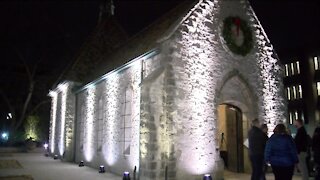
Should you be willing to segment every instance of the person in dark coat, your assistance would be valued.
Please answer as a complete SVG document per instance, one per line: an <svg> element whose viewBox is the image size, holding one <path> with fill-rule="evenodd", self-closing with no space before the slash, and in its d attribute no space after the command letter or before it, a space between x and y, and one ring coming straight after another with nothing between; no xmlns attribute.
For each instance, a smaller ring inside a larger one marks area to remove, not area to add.
<svg viewBox="0 0 320 180"><path fill-rule="evenodd" d="M312 148L314 163L315 163L316 173L315 180L320 180L320 127L317 127L314 132L312 139Z"/></svg>
<svg viewBox="0 0 320 180"><path fill-rule="evenodd" d="M252 127L249 132L248 134L249 146L249 155L251 163L252 169L252 171L251 180L261 180L265 179L264 172L263 174L264 166L264 151L267 139L268 139L267 135L260 129L260 124L258 119L254 119L252 122Z"/></svg>
<svg viewBox="0 0 320 180"><path fill-rule="evenodd" d="M284 124L279 124L275 127L274 132L275 133L271 136L267 142L264 157L265 155L265 161L271 165L275 178L275 180L292 180L295 164L299 163L298 162L298 157L296 148L293 140L291 136L287 134L286 128Z"/></svg>
<svg viewBox="0 0 320 180"><path fill-rule="evenodd" d="M301 173L302 177L303 180L308 180L309 174L307 166L307 158L308 152L307 154L308 148L308 140L309 138L307 133L304 127L303 122L301 119L297 119L295 122L295 126L297 129L297 133L294 139L299 159L299 162L298 167Z"/></svg>

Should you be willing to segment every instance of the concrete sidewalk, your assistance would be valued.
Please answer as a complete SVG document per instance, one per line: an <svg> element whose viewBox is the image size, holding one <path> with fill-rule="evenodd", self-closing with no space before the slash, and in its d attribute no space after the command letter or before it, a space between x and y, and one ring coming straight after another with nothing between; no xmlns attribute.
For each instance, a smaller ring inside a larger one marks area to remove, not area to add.
<svg viewBox="0 0 320 180"><path fill-rule="evenodd" d="M251 179L251 175L250 174L240 173L235 173L228 171L224 171L224 179L227 180L249 180ZM267 173L266 176L266 180L274 180L274 177L273 173ZM301 180L301 176L294 175L292 180ZM313 178L309 178L309 180L313 180Z"/></svg>
<svg viewBox="0 0 320 180"><path fill-rule="evenodd" d="M78 167L78 165L74 163L63 162L59 160L55 160L50 157L45 157L43 153L0 153L0 160L15 160L19 161L23 168L17 169L0 169L0 180L6 179L2 177L8 176L27 175L31 175L34 180L97 180L121 180L123 177L108 173L99 174L97 169L86 167ZM251 175L242 173L233 173L229 171L224 171L225 180L249 180ZM272 173L268 173L266 177L269 180L274 180L274 177ZM299 176L294 176L292 180L297 180L302 178Z"/></svg>
<svg viewBox="0 0 320 180"><path fill-rule="evenodd" d="M55 160L50 157L45 157L43 153L12 153L14 154L2 155L0 156L0 160L8 160L13 159L19 161L23 168L19 169L0 169L0 179L4 179L5 176L30 175L32 176L34 180L91 180L89 179L96 180L118 180L122 179L122 177L108 173L98 173L98 169L94 169L89 167L78 167L78 165L74 163L62 162L59 160Z"/></svg>

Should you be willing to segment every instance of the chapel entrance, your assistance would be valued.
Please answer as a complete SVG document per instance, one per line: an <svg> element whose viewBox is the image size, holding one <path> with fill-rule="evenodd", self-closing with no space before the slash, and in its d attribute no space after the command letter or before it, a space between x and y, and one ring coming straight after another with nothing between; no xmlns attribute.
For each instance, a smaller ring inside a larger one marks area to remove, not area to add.
<svg viewBox="0 0 320 180"><path fill-rule="evenodd" d="M225 165L225 169L229 170L233 172L244 172L244 163L243 132L243 128L242 113L241 109L235 106L228 104L222 104L218 106L218 119L220 139L219 146L221 158L224 160Z"/></svg>

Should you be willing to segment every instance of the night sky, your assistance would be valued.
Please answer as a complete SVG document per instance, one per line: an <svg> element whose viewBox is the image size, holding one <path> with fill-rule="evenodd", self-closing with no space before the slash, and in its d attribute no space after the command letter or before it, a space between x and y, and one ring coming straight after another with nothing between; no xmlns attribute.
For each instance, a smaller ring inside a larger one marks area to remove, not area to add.
<svg viewBox="0 0 320 180"><path fill-rule="evenodd" d="M0 39L1 52L0 73L0 88L7 93L9 97L15 97L17 102L25 97L25 90L28 86L24 67L21 60L22 58L32 70L37 64L37 82L43 86L37 92L36 98L40 99L45 97L57 77L73 58L81 45L97 23L99 10L99 5L100 1L89 0L85 1L59 1L55 0L47 1L8 1L0 2L0 24L1 22ZM310 49L319 48L320 40L320 3L316 1L278 0L250 0L251 3L268 36L278 53L294 51L298 49ZM126 32L131 36L140 31L183 0L114 0L115 4L115 15ZM3 100L0 97L0 118L3 119L3 116L8 110Z"/></svg>
<svg viewBox="0 0 320 180"><path fill-rule="evenodd" d="M99 1L62 1L52 0L50 1L9 1L0 3L1 41L1 51L5 51L6 55L14 47L18 47L23 50L28 47L31 49L41 49L45 51L46 61L53 58L52 62L63 60L67 61L72 56L95 26L97 22L99 10ZM267 34L277 51L281 51L285 49L291 48L315 46L319 44L320 20L320 3L316 1L279 0L250 0L252 5ZM157 18L181 2L183 0L114 0L116 8L115 13L120 23L129 35L133 35L152 22ZM36 58L29 58L28 61L31 61ZM8 59L12 59L11 52ZM1 61L8 61L7 57ZM52 63L56 66L60 65Z"/></svg>

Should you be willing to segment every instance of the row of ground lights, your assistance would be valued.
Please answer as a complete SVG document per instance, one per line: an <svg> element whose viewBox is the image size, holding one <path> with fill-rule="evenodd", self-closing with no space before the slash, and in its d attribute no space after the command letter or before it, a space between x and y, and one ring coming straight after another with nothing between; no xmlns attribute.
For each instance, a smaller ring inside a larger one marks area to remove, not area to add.
<svg viewBox="0 0 320 180"><path fill-rule="evenodd" d="M130 180L130 173L127 171L126 170L123 174L123 180ZM203 180L212 180L212 178L210 174L206 174L203 176ZM99 168L99 173L105 173L105 169L104 165L100 165ZM48 151L48 144L46 143L45 142L44 147L46 151L45 156L48 156L47 149ZM84 167L84 162L82 159L79 164L79 167ZM56 154L52 157L56 160L58 159L58 155ZM134 173L135 175L136 168L135 166Z"/></svg>

